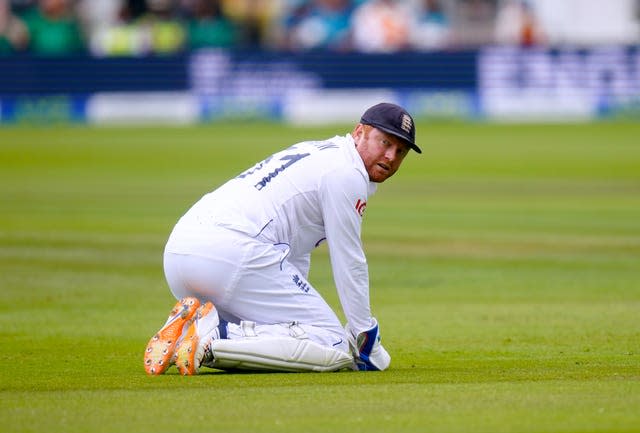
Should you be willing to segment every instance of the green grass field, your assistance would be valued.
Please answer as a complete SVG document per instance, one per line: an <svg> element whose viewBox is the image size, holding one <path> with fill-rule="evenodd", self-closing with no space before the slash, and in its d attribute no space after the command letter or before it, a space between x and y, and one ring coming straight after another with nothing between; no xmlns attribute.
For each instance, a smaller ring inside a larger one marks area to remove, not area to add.
<svg viewBox="0 0 640 433"><path fill-rule="evenodd" d="M362 235L370 266L373 309L381 324L383 341L392 356L392 369L381 373L271 374L232 374L219 372L184 378L173 368L163 377L146 377L142 367L143 349L174 303L164 281L161 259L165 241L175 221L199 196L273 151L297 141L346 133L351 126L308 129L257 123L232 123L185 128L4 127L0 129L0 432L564 432L640 432L640 124L608 123L569 125L419 124L418 134L424 155L410 154L397 176L381 186L369 202ZM319 249L312 260L311 281L338 308L326 250Z"/></svg>

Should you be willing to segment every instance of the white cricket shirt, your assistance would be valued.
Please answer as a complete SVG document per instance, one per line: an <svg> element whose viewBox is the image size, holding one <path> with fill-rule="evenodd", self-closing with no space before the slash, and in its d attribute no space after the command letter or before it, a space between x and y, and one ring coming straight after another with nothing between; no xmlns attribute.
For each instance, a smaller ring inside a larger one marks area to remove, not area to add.
<svg viewBox="0 0 640 433"><path fill-rule="evenodd" d="M368 268L361 242L361 223L368 196L375 192L376 184L370 181L351 134L322 141L309 141L296 144L265 159L200 199L180 220L177 225L199 237L206 237L206 226L221 226L244 233L265 242L289 247L288 260L307 276L309 268L311 251L326 239L328 245L335 284L346 317L354 331L361 332L373 326L370 309ZM178 253L185 252L183 240L168 242L167 250ZM204 248L197 253L207 256Z"/></svg>

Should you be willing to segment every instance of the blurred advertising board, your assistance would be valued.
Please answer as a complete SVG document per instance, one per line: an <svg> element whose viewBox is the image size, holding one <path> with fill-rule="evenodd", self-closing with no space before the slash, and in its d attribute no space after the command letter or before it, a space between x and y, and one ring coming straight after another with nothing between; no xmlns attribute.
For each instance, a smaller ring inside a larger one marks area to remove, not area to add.
<svg viewBox="0 0 640 433"><path fill-rule="evenodd" d="M478 93L482 111L487 118L521 120L570 120L591 119L595 117L626 116L640 118L640 50L636 47L606 47L587 49L560 48L556 49L535 49L501 48L486 48L478 54Z"/></svg>
<svg viewBox="0 0 640 433"><path fill-rule="evenodd" d="M230 115L269 116L300 124L351 122L369 106L382 100L401 103L421 117L467 117L473 112L473 95L476 84L476 52L434 53L410 53L379 55L326 53L286 54L247 54L213 50L206 50L193 54L189 66L190 86L201 100L204 118L213 119Z"/></svg>
<svg viewBox="0 0 640 433"><path fill-rule="evenodd" d="M95 58L87 56L64 58L42 58L22 56L0 58L0 122L174 123L180 124L236 118L280 120L298 124L352 122L371 104L384 100L402 104L417 118L441 119L536 120L585 120L597 117L623 116L640 119L640 48L619 46L584 49L523 49L504 47L491 47L476 51L376 54L240 52L224 50L205 50L177 56L140 58Z"/></svg>

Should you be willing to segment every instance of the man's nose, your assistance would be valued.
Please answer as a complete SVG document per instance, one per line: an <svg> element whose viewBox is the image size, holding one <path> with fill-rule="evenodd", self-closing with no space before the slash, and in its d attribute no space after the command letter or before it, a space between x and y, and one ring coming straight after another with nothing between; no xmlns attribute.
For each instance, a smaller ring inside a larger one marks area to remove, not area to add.
<svg viewBox="0 0 640 433"><path fill-rule="evenodd" d="M386 159L392 162L395 160L398 154L398 150L396 146L389 146L386 150L385 155Z"/></svg>

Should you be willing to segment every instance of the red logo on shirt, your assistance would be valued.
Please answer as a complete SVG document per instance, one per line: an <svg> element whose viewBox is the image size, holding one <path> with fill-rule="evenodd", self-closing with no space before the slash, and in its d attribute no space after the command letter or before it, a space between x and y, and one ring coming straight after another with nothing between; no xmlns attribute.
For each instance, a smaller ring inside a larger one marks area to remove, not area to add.
<svg viewBox="0 0 640 433"><path fill-rule="evenodd" d="M358 214L362 217L366 208L367 204L367 202L363 200L359 199L358 199L355 205L355 208Z"/></svg>

